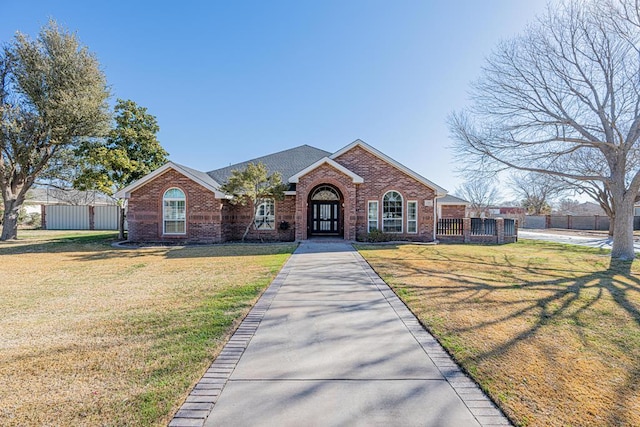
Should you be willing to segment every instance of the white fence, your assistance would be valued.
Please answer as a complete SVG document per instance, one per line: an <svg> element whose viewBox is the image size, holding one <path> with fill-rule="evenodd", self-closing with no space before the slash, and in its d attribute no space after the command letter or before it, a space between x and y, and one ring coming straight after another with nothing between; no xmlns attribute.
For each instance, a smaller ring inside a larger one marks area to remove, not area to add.
<svg viewBox="0 0 640 427"><path fill-rule="evenodd" d="M43 205L42 228L52 230L118 230L118 223L119 207L114 205L106 206L84 206L62 205Z"/></svg>

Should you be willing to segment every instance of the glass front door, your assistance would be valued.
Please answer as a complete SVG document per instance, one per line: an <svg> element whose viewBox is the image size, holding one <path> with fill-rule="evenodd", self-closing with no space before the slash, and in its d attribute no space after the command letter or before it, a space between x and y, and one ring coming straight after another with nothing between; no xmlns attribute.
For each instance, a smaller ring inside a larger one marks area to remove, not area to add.
<svg viewBox="0 0 640 427"><path fill-rule="evenodd" d="M339 235L340 213L340 209L339 202L331 201L313 201L311 204L311 234L320 235Z"/></svg>

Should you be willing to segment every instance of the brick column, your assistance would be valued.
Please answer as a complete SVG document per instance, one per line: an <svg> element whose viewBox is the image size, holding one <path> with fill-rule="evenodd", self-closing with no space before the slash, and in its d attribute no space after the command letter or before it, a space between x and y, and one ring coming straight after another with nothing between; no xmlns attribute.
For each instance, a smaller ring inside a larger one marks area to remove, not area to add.
<svg viewBox="0 0 640 427"><path fill-rule="evenodd" d="M463 218L463 239L464 243L469 243L471 240L471 218Z"/></svg>
<svg viewBox="0 0 640 427"><path fill-rule="evenodd" d="M499 244L503 244L505 239L504 238L504 218L496 218L496 225L497 243Z"/></svg>

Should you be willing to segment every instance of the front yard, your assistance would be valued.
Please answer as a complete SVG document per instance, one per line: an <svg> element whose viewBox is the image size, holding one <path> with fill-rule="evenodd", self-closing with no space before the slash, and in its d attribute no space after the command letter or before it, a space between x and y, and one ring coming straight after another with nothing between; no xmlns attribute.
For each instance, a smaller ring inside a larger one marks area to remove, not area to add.
<svg viewBox="0 0 640 427"><path fill-rule="evenodd" d="M19 242L0 242L0 425L165 425L237 325L292 252L296 245L234 245L116 249L109 246L113 233L23 231ZM610 266L607 251L533 241L501 246L459 245L424 246L420 245L379 246L359 245L359 251L443 344L519 426L640 426L640 263Z"/></svg>
<svg viewBox="0 0 640 427"><path fill-rule="evenodd" d="M640 426L640 262L610 267L608 253L602 250L532 241L500 246L460 245L416 246L359 246L360 252L428 328L519 426Z"/></svg>
<svg viewBox="0 0 640 427"><path fill-rule="evenodd" d="M20 231L21 242L0 242L0 425L165 425L195 382L203 373L235 327L273 278L294 249L295 245L235 245L117 249L110 247L111 233Z"/></svg>

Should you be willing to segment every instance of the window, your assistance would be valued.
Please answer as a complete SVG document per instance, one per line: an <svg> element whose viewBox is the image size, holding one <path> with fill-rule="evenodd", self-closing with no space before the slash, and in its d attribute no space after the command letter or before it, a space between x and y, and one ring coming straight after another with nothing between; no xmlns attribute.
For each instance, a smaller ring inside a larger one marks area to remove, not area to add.
<svg viewBox="0 0 640 427"><path fill-rule="evenodd" d="M317 187L313 192L311 196L311 200L318 201L340 201L340 196L335 188L331 186L327 185L322 185L324 186Z"/></svg>
<svg viewBox="0 0 640 427"><path fill-rule="evenodd" d="M401 195L395 191L388 191L383 198L383 232L388 233L402 233L403 227L403 200Z"/></svg>
<svg viewBox="0 0 640 427"><path fill-rule="evenodd" d="M186 198L184 193L182 190L175 188L171 188L164 193L163 200L163 234L186 234Z"/></svg>
<svg viewBox="0 0 640 427"><path fill-rule="evenodd" d="M378 201L368 201L368 233L375 229L378 229Z"/></svg>
<svg viewBox="0 0 640 427"><path fill-rule="evenodd" d="M417 201L407 201L407 233L417 233Z"/></svg>
<svg viewBox="0 0 640 427"><path fill-rule="evenodd" d="M256 213L255 224L255 228L259 230L271 230L275 229L275 207L274 200L270 199L262 201L258 206Z"/></svg>

